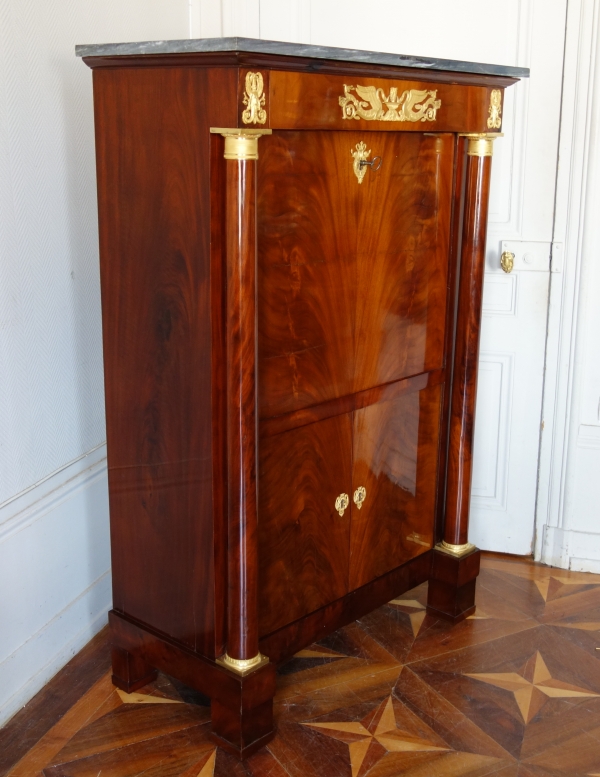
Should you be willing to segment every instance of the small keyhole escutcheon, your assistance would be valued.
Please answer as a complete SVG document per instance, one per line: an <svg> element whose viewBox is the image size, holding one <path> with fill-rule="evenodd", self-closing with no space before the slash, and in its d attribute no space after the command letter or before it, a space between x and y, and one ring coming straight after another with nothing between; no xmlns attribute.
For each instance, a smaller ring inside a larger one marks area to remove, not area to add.
<svg viewBox="0 0 600 777"><path fill-rule="evenodd" d="M341 493L336 499L335 504L335 508L339 515L343 516L345 511L349 505L349 496L345 493Z"/></svg>
<svg viewBox="0 0 600 777"><path fill-rule="evenodd" d="M366 489L360 485L355 491L353 496L353 500L357 508L360 509L362 508L362 505L366 498Z"/></svg>

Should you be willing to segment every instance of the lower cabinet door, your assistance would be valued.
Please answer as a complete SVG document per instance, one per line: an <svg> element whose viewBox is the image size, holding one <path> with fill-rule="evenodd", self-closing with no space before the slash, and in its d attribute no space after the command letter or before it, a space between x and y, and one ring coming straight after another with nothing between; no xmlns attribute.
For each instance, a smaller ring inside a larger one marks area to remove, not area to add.
<svg viewBox="0 0 600 777"><path fill-rule="evenodd" d="M352 510L350 572L350 590L357 588L424 552L433 546L437 481L441 390L439 386L432 386L354 412Z"/></svg>
<svg viewBox="0 0 600 777"><path fill-rule="evenodd" d="M352 464L352 414L344 414L259 440L259 508L258 521L259 543L259 630L262 637L348 593L350 542Z"/></svg>

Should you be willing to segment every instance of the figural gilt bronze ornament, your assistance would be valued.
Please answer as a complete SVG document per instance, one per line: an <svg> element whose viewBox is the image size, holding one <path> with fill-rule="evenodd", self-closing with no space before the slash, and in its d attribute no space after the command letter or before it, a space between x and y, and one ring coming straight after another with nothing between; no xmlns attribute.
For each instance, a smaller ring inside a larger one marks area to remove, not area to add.
<svg viewBox="0 0 600 777"><path fill-rule="evenodd" d="M342 108L343 119L359 119L384 121L415 122L435 121L437 111L441 106L441 100L437 99L437 90L404 90L399 98L397 87L391 87L387 96L382 89L374 86L348 85L344 84L344 95L339 97L339 103ZM358 96L353 95L351 91L355 91Z"/></svg>
<svg viewBox="0 0 600 777"><path fill-rule="evenodd" d="M490 96L489 116L487 123L488 129L500 129L502 124L501 112L502 100L502 95L501 90L493 89Z"/></svg>
<svg viewBox="0 0 600 777"><path fill-rule="evenodd" d="M242 114L242 121L246 124L265 124L267 116L266 110L264 108L266 98L263 92L264 86L263 77L260 72L247 72L245 80L245 94L243 98L243 103L246 107Z"/></svg>

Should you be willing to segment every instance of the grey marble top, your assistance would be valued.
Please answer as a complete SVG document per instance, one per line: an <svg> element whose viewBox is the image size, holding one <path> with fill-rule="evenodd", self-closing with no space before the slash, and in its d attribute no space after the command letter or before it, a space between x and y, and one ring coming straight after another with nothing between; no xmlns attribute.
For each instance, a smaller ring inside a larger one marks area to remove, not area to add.
<svg viewBox="0 0 600 777"><path fill-rule="evenodd" d="M281 55L403 67L522 78L529 76L529 69L525 68L414 56L294 43L235 37L228 38L211 38L104 44L76 45L76 55L81 57L94 56L117 56L159 54L209 52L239 52Z"/></svg>

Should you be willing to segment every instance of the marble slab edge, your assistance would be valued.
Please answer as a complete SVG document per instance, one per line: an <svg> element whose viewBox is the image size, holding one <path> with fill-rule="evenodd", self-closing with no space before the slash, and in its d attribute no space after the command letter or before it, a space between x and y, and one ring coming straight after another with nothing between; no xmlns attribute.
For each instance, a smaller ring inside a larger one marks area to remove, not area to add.
<svg viewBox="0 0 600 777"><path fill-rule="evenodd" d="M529 77L530 72L528 68L423 57L331 47L236 37L214 38L150 41L125 43L78 45L75 50L76 56L80 57L121 56L186 53L220 52L257 53L383 65L402 67L520 78Z"/></svg>

